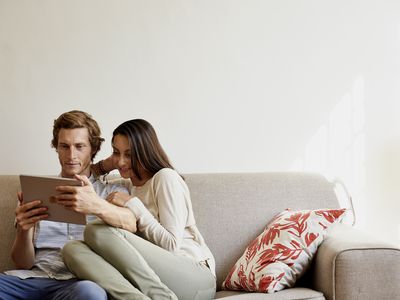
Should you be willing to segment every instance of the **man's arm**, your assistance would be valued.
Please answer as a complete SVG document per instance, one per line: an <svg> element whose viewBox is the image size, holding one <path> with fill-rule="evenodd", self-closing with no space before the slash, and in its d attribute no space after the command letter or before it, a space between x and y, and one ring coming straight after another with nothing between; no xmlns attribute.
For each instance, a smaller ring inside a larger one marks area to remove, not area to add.
<svg viewBox="0 0 400 300"><path fill-rule="evenodd" d="M127 208L117 206L106 201L102 201L102 205L103 209L99 206L94 214L101 219L106 223L115 227L121 228L129 231L135 233L137 230L136 224L136 220L135 216L131 210Z"/></svg>
<svg viewBox="0 0 400 300"><path fill-rule="evenodd" d="M57 202L69 209L82 213L95 215L101 219L106 223L115 227L122 228L134 233L137 230L136 225L136 218L130 209L113 204L100 198L96 193L87 177L83 176L75 175L77 179L83 182L84 186L80 187L72 186L63 186L57 187L57 191L61 192L61 194L54 196Z"/></svg>
<svg viewBox="0 0 400 300"><path fill-rule="evenodd" d="M35 258L35 253L33 243L33 233L34 227L28 230L24 230L18 225L16 237L13 244L11 252L11 257L17 269L29 269L33 266Z"/></svg>
<svg viewBox="0 0 400 300"><path fill-rule="evenodd" d="M49 216L44 212L48 211L46 207L40 207L41 201L37 200L24 204L23 202L22 193L18 193L19 204L15 211L17 228L16 237L13 244L11 252L11 257L14 262L17 269L31 269L35 260L35 252L33 242L33 234L35 226L39 221L47 218Z"/></svg>

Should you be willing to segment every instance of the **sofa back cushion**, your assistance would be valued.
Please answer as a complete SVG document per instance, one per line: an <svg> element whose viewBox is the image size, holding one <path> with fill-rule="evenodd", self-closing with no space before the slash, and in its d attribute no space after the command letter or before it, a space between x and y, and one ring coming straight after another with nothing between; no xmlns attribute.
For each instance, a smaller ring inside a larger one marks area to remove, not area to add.
<svg viewBox="0 0 400 300"><path fill-rule="evenodd" d="M290 172L284 173L270 172L272 173L253 173L189 174L183 175L190 189L195 218L199 229L215 257L218 289L220 289L223 281L248 244L258 236L273 217L288 207L294 210L329 208L338 208L339 204L335 194L333 184L320 175L308 173L294 173Z"/></svg>
<svg viewBox="0 0 400 300"><path fill-rule="evenodd" d="M17 205L17 193L20 189L19 177L15 175L0 175L0 220L1 224L0 229L0 273L8 269L13 269L14 266L10 257L11 248L15 235L14 221L15 215L15 209Z"/></svg>

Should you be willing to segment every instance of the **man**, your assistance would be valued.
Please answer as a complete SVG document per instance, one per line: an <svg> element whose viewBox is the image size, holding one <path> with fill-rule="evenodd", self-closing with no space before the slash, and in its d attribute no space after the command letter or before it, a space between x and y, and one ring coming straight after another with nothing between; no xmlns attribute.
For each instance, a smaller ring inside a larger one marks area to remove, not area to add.
<svg viewBox="0 0 400 300"><path fill-rule="evenodd" d="M42 207L40 199L27 203L23 203L23 195L18 193L19 204L15 211L16 217L16 237L12 248L11 255L17 269L0 274L0 299L94 299L99 300L108 298L105 291L94 282L77 280L64 265L61 254L61 250L65 243L71 240L83 240L84 225L79 225L47 221L46 207ZM106 185L94 178L91 172L91 163L99 150L103 139L97 122L87 113L75 110L63 114L54 121L52 146L56 149L61 167L60 177L73 178L81 180L85 186L78 187L63 194L61 204L70 209L81 212L87 215L87 222L100 218L103 222L130 230L136 231L135 219L129 209L122 207L118 207L105 200L108 195L114 196L120 192L128 193L125 188L113 185ZM115 221L125 216L126 223L122 225Z"/></svg>

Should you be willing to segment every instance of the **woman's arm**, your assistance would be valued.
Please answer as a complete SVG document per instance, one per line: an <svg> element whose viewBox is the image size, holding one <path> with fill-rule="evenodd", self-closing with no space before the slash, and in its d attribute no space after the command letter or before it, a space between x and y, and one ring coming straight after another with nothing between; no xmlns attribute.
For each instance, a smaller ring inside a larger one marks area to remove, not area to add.
<svg viewBox="0 0 400 300"><path fill-rule="evenodd" d="M158 209L157 213L158 219L155 218L139 199L135 197L128 201L126 205L133 211L138 221L138 229L148 240L165 249L172 252L180 248L186 226L189 220L190 198L188 189L185 183L176 171L169 169L163 169L156 174L153 179L152 190L150 194L154 195L154 199L150 199L150 203L155 203L155 209Z"/></svg>
<svg viewBox="0 0 400 300"><path fill-rule="evenodd" d="M120 207L109 203L105 201L103 201L106 205L105 209L99 211L96 215L98 217L106 223L112 226L124 229L134 233L137 231L136 217L130 209L124 207Z"/></svg>
<svg viewBox="0 0 400 300"><path fill-rule="evenodd" d="M101 160L95 164L92 164L91 167L92 172L97 176L99 176L107 174L115 169L117 169L116 168L113 163L112 156L109 156L109 157L103 160Z"/></svg>

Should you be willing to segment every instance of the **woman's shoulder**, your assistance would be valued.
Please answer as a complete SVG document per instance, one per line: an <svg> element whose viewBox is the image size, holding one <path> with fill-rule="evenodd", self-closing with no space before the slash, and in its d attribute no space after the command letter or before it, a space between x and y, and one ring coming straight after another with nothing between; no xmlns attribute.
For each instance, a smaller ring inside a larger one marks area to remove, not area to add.
<svg viewBox="0 0 400 300"><path fill-rule="evenodd" d="M169 180L167 179L175 180L178 178L182 179L181 178L181 177L176 170L169 168L162 168L164 169L160 169L153 177L155 180L158 179L162 179Z"/></svg>
<svg viewBox="0 0 400 300"><path fill-rule="evenodd" d="M153 182L157 183L170 184L177 184L186 186L186 184L184 180L180 174L175 170L171 168L164 168L160 170L153 176Z"/></svg>
<svg viewBox="0 0 400 300"><path fill-rule="evenodd" d="M152 183L153 188L158 188L162 186L164 187L168 187L172 189L180 190L182 189L185 191L189 190L186 184L186 183L181 176L176 170L169 168L164 168L160 170L153 176L152 180L153 184Z"/></svg>

